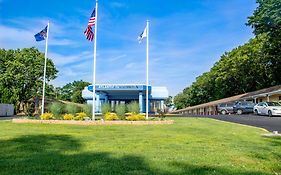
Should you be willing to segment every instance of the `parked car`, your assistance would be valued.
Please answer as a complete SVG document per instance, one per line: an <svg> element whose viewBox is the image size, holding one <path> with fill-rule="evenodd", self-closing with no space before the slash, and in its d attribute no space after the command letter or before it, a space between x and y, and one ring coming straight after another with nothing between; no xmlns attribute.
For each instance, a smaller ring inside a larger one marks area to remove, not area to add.
<svg viewBox="0 0 281 175"><path fill-rule="evenodd" d="M227 114L233 113L233 109L234 103L222 103L218 105L217 108L218 112L224 115Z"/></svg>
<svg viewBox="0 0 281 175"><path fill-rule="evenodd" d="M281 115L281 104L277 102L261 102L256 105L255 105L253 110L255 114L262 115L268 115L270 117L276 115Z"/></svg>
<svg viewBox="0 0 281 175"><path fill-rule="evenodd" d="M238 114L239 115L243 114L244 113L252 113L253 111L253 109L256 104L252 102L246 101L238 101L238 103L237 101L233 107L233 112Z"/></svg>

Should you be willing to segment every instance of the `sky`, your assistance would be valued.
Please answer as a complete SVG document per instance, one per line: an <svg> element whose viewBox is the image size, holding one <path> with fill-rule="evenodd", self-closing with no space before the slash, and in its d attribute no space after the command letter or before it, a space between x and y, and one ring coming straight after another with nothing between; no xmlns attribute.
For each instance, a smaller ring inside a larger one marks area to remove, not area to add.
<svg viewBox="0 0 281 175"><path fill-rule="evenodd" d="M252 29L245 25L247 17L251 15L257 6L254 0L172 0L99 0L98 12L96 78L96 83L125 84L146 84L146 43L138 43L137 38L144 29L146 24L146 20L150 20L150 38L149 83L153 86L167 86L170 95L175 95L194 82L196 77L209 70L225 51L229 51L253 38ZM81 80L92 82L93 62L93 43L86 40L83 33L87 25L88 21L96 2L92 0L71 0L67 1L50 0L42 2L33 0L0 0L0 48L11 49L35 47L44 52L45 48L45 41L36 42L33 36L46 26L49 19L50 23L48 56L55 64L59 72L57 78L49 83L55 86L62 86L75 80Z"/></svg>

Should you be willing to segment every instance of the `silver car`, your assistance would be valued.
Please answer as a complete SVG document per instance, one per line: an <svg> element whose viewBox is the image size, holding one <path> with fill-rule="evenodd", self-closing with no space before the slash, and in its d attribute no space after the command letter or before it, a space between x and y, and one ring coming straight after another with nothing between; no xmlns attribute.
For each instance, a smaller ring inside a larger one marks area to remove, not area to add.
<svg viewBox="0 0 281 175"><path fill-rule="evenodd" d="M230 114L234 112L233 111L234 103L222 103L217 106L218 112L224 115L226 114Z"/></svg>
<svg viewBox="0 0 281 175"><path fill-rule="evenodd" d="M255 114L260 115L268 115L269 117L277 115L281 115L281 104L277 102L262 102L258 103L258 104L254 106L253 110Z"/></svg>

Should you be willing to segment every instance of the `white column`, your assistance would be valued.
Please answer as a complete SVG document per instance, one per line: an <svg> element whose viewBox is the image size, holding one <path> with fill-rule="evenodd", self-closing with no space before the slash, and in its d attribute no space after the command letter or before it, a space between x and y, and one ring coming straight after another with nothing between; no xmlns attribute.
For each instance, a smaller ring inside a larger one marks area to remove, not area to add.
<svg viewBox="0 0 281 175"><path fill-rule="evenodd" d="M143 106L144 108L143 103L143 93L141 92L139 92L139 105L140 113L143 113L144 111Z"/></svg>
<svg viewBox="0 0 281 175"><path fill-rule="evenodd" d="M161 100L160 103L160 109L163 113L164 111L164 100Z"/></svg>
<svg viewBox="0 0 281 175"><path fill-rule="evenodd" d="M101 110L100 98L100 94L98 92L96 95L96 112L100 112Z"/></svg>
<svg viewBox="0 0 281 175"><path fill-rule="evenodd" d="M267 102L271 101L270 100L270 95L267 95Z"/></svg>

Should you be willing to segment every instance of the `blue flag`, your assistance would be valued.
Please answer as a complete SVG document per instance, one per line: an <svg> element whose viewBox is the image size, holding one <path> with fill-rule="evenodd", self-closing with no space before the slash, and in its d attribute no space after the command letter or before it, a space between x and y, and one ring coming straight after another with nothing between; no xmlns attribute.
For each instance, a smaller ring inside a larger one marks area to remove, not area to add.
<svg viewBox="0 0 281 175"><path fill-rule="evenodd" d="M36 34L34 36L36 40L37 41L41 41L46 39L47 35L48 26L46 26L43 30Z"/></svg>

